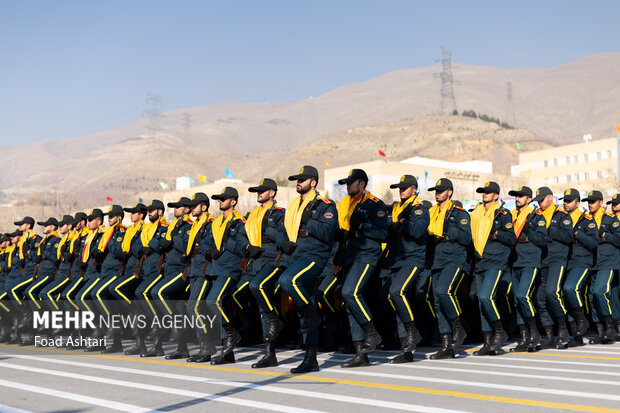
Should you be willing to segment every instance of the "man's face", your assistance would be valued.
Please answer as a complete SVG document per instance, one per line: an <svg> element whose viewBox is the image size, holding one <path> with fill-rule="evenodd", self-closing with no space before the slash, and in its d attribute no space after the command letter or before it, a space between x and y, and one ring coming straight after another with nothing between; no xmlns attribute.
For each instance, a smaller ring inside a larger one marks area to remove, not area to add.
<svg viewBox="0 0 620 413"><path fill-rule="evenodd" d="M361 193L365 187L365 182L360 179L358 179L354 181L346 184L347 188L347 191L348 195L355 197Z"/></svg>
<svg viewBox="0 0 620 413"><path fill-rule="evenodd" d="M544 211L545 210L551 206L553 202L553 195L549 194L550 195L546 195L540 202L538 202L540 209Z"/></svg>
<svg viewBox="0 0 620 413"><path fill-rule="evenodd" d="M67 224L63 224L65 225L60 226L58 230L58 232L62 235L66 234L67 233L71 230L72 226L73 225Z"/></svg>
<svg viewBox="0 0 620 413"><path fill-rule="evenodd" d="M79 231L85 227L86 223L86 221L84 220L82 220L77 223L76 222L75 229L77 231Z"/></svg>
<svg viewBox="0 0 620 413"><path fill-rule="evenodd" d="M102 218L98 217L88 221L88 228L92 231L96 230L102 223Z"/></svg>
<svg viewBox="0 0 620 413"><path fill-rule="evenodd" d="M417 189L413 186L409 186L411 187L403 188L399 188L399 193L401 201L402 200L406 200L413 196L416 190Z"/></svg>
<svg viewBox="0 0 620 413"><path fill-rule="evenodd" d="M149 210L148 213L149 221L152 222L156 222L160 217L163 213L163 211L161 210Z"/></svg>
<svg viewBox="0 0 620 413"><path fill-rule="evenodd" d="M302 195L308 192L312 189L312 183L313 179L312 178L308 178L304 180L301 179L297 181L296 188L297 192Z"/></svg>
<svg viewBox="0 0 620 413"><path fill-rule="evenodd" d="M580 203L579 199L575 198L574 200L568 201L565 199L563 203L563 207L566 212L570 213L577 209Z"/></svg>
<svg viewBox="0 0 620 413"><path fill-rule="evenodd" d="M23 232L28 231L26 230L30 229L30 224L26 223L21 224L18 228Z"/></svg>
<svg viewBox="0 0 620 413"><path fill-rule="evenodd" d="M620 203L616 204L611 204L611 209L614 214L616 214L620 212Z"/></svg>
<svg viewBox="0 0 620 413"><path fill-rule="evenodd" d="M132 212L130 216L131 221L134 223L136 223L142 220L144 217L143 213L137 212Z"/></svg>
<svg viewBox="0 0 620 413"><path fill-rule="evenodd" d="M53 232L56 228L56 226L52 225L48 225L44 227L43 232L45 234L49 234Z"/></svg>
<svg viewBox="0 0 620 413"><path fill-rule="evenodd" d="M174 210L174 214L175 218L179 218L183 216L185 213L186 208L184 207L175 207Z"/></svg>
<svg viewBox="0 0 620 413"><path fill-rule="evenodd" d="M120 222L121 218L119 215L116 215L112 216L108 216L108 225L111 226L112 226Z"/></svg>
<svg viewBox="0 0 620 413"><path fill-rule="evenodd" d="M515 199L515 204L517 208L521 208L527 205L531 202L532 198L529 198L531 197L524 195L520 195L522 196L516 196Z"/></svg>
<svg viewBox="0 0 620 413"><path fill-rule="evenodd" d="M203 203L199 203L199 204L191 208L191 215L196 218L201 216L205 211L206 213L207 207Z"/></svg>
<svg viewBox="0 0 620 413"><path fill-rule="evenodd" d="M19 241L20 236L14 236L12 237L11 238L11 243L14 245L16 245Z"/></svg>
<svg viewBox="0 0 620 413"><path fill-rule="evenodd" d="M600 209L603 203L603 201L601 200L596 200L594 201L588 201L588 208L590 213L593 214Z"/></svg>
<svg viewBox="0 0 620 413"><path fill-rule="evenodd" d="M257 202L262 204L268 202L275 197L275 191L270 189L269 190L263 191L257 193Z"/></svg>
<svg viewBox="0 0 620 413"><path fill-rule="evenodd" d="M437 203L441 203L447 201L452 195L453 191L449 189L445 189L440 191L440 190L435 191L435 199Z"/></svg>
<svg viewBox="0 0 620 413"><path fill-rule="evenodd" d="M485 192L483 193L482 194L482 199L483 203L492 203L496 201L498 199L499 195L493 192Z"/></svg>
<svg viewBox="0 0 620 413"><path fill-rule="evenodd" d="M228 199L218 200L219 204L219 207L221 211L225 211L230 209L233 208L236 203L236 201L232 198L226 198Z"/></svg>

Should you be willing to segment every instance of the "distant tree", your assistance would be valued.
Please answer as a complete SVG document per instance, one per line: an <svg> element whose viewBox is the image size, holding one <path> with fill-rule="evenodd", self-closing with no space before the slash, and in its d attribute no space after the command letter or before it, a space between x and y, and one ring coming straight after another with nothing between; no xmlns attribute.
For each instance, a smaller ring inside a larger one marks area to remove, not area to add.
<svg viewBox="0 0 620 413"><path fill-rule="evenodd" d="M465 110L462 112L462 116L470 117L475 118L477 117L477 115L475 111L471 110Z"/></svg>
<svg viewBox="0 0 620 413"><path fill-rule="evenodd" d="M452 115L457 116L458 114L458 112L455 108L452 113Z"/></svg>
<svg viewBox="0 0 620 413"><path fill-rule="evenodd" d="M514 127L509 124L505 122L503 122L499 125L503 128L506 129L514 129Z"/></svg>

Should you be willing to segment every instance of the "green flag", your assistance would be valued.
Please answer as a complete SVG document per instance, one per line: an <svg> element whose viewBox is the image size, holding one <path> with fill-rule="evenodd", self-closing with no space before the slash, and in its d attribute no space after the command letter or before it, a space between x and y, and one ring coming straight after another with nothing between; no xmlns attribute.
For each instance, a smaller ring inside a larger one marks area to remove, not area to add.
<svg viewBox="0 0 620 413"><path fill-rule="evenodd" d="M519 142L515 142L516 148L519 150L524 150L524 148Z"/></svg>
<svg viewBox="0 0 620 413"><path fill-rule="evenodd" d="M169 187L169 185L168 184L164 182L161 182L159 183L163 190L167 190Z"/></svg>
<svg viewBox="0 0 620 413"><path fill-rule="evenodd" d="M144 203L144 200L143 199L139 197L139 203Z"/></svg>

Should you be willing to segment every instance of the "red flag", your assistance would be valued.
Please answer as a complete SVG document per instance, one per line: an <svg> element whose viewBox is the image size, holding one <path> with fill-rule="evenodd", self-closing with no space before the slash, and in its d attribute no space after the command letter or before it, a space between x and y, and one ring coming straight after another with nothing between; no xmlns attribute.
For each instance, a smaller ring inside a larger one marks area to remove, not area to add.
<svg viewBox="0 0 620 413"><path fill-rule="evenodd" d="M384 157L386 157L386 155L383 151L379 149L378 152L379 156Z"/></svg>
<svg viewBox="0 0 620 413"><path fill-rule="evenodd" d="M113 198L109 196L106 196L106 201L109 202L113 202Z"/></svg>

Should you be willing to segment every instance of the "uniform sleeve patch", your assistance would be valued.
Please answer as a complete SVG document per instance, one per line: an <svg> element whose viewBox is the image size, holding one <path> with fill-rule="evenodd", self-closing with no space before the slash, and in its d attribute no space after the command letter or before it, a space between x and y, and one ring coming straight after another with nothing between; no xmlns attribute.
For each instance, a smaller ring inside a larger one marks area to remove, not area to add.
<svg viewBox="0 0 620 413"><path fill-rule="evenodd" d="M571 221L567 219L567 220L562 221L563 224L566 225L570 225L571 223Z"/></svg>
<svg viewBox="0 0 620 413"><path fill-rule="evenodd" d="M424 212L420 209L418 209L414 211L414 214L417 215L422 215L423 213Z"/></svg>
<svg viewBox="0 0 620 413"><path fill-rule="evenodd" d="M588 228L596 228L596 226L595 222L590 222L592 223L588 224Z"/></svg>
<svg viewBox="0 0 620 413"><path fill-rule="evenodd" d="M545 226L545 222L541 220L538 222L538 226L542 227Z"/></svg>
<svg viewBox="0 0 620 413"><path fill-rule="evenodd" d="M331 219L335 216L334 215L332 212L326 212L324 215L325 218L327 219Z"/></svg>
<svg viewBox="0 0 620 413"><path fill-rule="evenodd" d="M615 228L618 228L616 227L620 226L620 222L615 222L611 225Z"/></svg>
<svg viewBox="0 0 620 413"><path fill-rule="evenodd" d="M122 237L117 237L116 240L118 242L122 242Z"/></svg>
<svg viewBox="0 0 620 413"><path fill-rule="evenodd" d="M377 216L381 218L385 216L386 215L385 211L380 210L380 211L377 212Z"/></svg>
<svg viewBox="0 0 620 413"><path fill-rule="evenodd" d="M506 225L505 223L505 228L507 229L511 229L513 227L512 223L507 223Z"/></svg>
<svg viewBox="0 0 620 413"><path fill-rule="evenodd" d="M460 222L462 225L466 225L468 224L468 220L466 219L461 219Z"/></svg>

